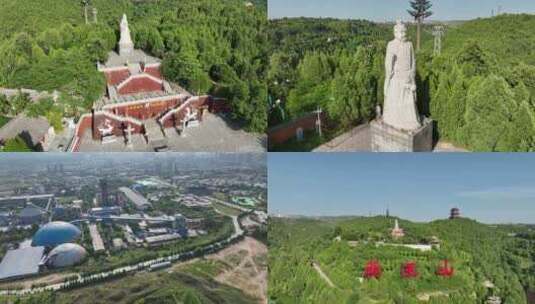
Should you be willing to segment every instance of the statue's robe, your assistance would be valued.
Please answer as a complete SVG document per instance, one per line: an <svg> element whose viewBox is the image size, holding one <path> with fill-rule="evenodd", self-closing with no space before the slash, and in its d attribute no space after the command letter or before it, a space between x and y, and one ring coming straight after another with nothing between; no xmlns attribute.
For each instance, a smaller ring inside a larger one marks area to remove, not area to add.
<svg viewBox="0 0 535 304"><path fill-rule="evenodd" d="M415 75L416 68L413 47L411 42L405 41L393 40L388 44L385 62L385 89L383 119L385 123L398 129L407 130L414 130L420 127L421 123L416 104Z"/></svg>

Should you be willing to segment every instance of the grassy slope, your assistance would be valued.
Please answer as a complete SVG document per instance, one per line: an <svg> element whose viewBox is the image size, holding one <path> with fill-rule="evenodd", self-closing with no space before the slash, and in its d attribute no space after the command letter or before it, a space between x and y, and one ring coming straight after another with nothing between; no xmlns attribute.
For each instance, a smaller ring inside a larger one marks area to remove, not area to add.
<svg viewBox="0 0 535 304"><path fill-rule="evenodd" d="M471 20L460 25L452 27L446 32L443 43L443 47L445 54L455 54L466 41L473 40L478 41L484 49L496 55L499 62L506 63L515 63L521 61L530 64L535 64L535 36L532 29L535 28L535 15L520 14L518 15L501 15L497 17ZM432 39L428 45L432 50Z"/></svg>
<svg viewBox="0 0 535 304"><path fill-rule="evenodd" d="M2 30L0 33L0 41L18 32L27 32L31 34L44 28L54 28L63 23L70 23L74 25L84 23L84 19L83 10L79 0L26 0L22 1L14 0L0 0L0 27ZM114 24L118 24L119 20L123 13L127 13L131 19L143 18L142 14L138 16L133 16L133 11L134 1L126 0L92 0L92 7L97 8L99 22ZM148 5L158 1L160 10L164 11L172 6L174 0L159 0L155 1L147 1ZM92 21L92 12L90 7L88 13L88 19ZM143 5L142 1L135 1L137 5Z"/></svg>
<svg viewBox="0 0 535 304"><path fill-rule="evenodd" d="M498 252L506 253L508 243L502 230L468 220L451 221L445 220L425 224L400 221L407 234L405 241L409 243L435 235L441 239L441 249L426 253L422 253L408 249L381 247L363 244L362 240L369 237L388 238L389 230L392 226L392 219L378 218L359 218L348 220L332 220L328 222L305 219L273 219L270 224L270 297L278 303L295 303L305 300L300 296L317 301L347 301L357 295L361 300L380 301L376 303L387 303L400 294L411 297L424 292L443 292L449 294L465 295L477 289L481 293L481 276L487 273L495 283L508 284L513 288L519 289L518 279L509 272L502 269L503 263ZM366 281L360 285L355 278L361 276L365 262L376 258L380 259L383 266L384 273L380 282ZM408 260L417 260L421 279L417 282L410 280L400 280L399 269L401 263ZM434 271L442 258L450 259L455 262L456 276L448 281L435 276ZM330 289L309 266L310 261L316 261L338 288ZM342 227L344 242L331 241L336 221ZM360 240L358 247L350 247L344 240Z"/></svg>
<svg viewBox="0 0 535 304"><path fill-rule="evenodd" d="M214 281L211 277L223 269L221 265L212 265L207 262L199 261L177 272L169 273L165 270L152 273L141 273L108 283L84 288L65 293L59 293L59 303L78 303L83 304L96 303L176 303L176 299L182 300L186 291L192 292L204 303L256 303L253 299L237 289Z"/></svg>

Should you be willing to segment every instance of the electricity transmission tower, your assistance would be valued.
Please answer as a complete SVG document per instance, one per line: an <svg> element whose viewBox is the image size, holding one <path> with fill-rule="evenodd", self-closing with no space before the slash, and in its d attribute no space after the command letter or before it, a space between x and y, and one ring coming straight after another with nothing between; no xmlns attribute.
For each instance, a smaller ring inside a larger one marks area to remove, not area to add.
<svg viewBox="0 0 535 304"><path fill-rule="evenodd" d="M441 25L437 25L433 27L434 45L434 55L439 55L441 54L442 44L442 38L444 34L444 27Z"/></svg>

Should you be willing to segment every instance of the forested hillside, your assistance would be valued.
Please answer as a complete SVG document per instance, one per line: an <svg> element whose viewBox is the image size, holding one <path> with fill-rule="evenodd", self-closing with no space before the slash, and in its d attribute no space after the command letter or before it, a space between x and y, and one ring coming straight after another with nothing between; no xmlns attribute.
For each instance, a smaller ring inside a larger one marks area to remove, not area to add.
<svg viewBox="0 0 535 304"><path fill-rule="evenodd" d="M439 220L428 223L416 223L400 220L400 226L405 230L405 237L398 239L391 238L390 231L394 224L394 218L374 217L346 219L271 219L268 232L270 245L269 260L270 269L269 284L269 297L276 303L418 303L418 299L428 298L428 303L482 303L491 296L499 296L503 303L526 303L525 287L533 290L535 274L533 250L535 245L530 227L518 225L504 226L485 225L469 219ZM380 279L363 279L365 264L372 260L378 260L382 268ZM380 244L429 244L433 240L439 243L433 250L425 252L413 249ZM417 278L403 278L400 273L401 265L409 261L416 262ZM435 274L443 259L448 259L455 272L452 277L442 277ZM332 288L318 273L311 263L316 264L334 284Z"/></svg>
<svg viewBox="0 0 535 304"><path fill-rule="evenodd" d="M104 93L105 79L96 69L96 60L106 60L109 51L115 48L118 40L119 22L123 12L128 15L135 46L163 59L164 76L196 94L210 94L228 99L232 103L234 118L244 121L248 130L263 131L267 120L265 106L267 95L264 79L267 63L267 41L264 33L266 22L266 1L254 1L249 4L239 0L222 1L206 0L184 1L172 0L144 1L122 0L116 1L92 0L87 8L89 24L85 24L84 7L80 1L60 0L30 0L26 1L0 0L0 87L21 87L42 90L59 90L62 94L59 104L37 110L38 114L54 112L67 116L76 116L91 107L92 103ZM15 115L27 109L20 102L3 99L0 103L0 115ZM93 23L92 8L96 8L98 23Z"/></svg>
<svg viewBox="0 0 535 304"><path fill-rule="evenodd" d="M535 15L501 15L493 18L479 19L446 26L442 55L433 55L432 25L424 25L422 50L417 55L418 105L422 113L430 116L438 122L437 137L475 151L535 151L534 109L532 104L535 94L535 34ZM268 74L268 87L272 100L282 99L281 106L273 105L269 120L271 126L321 106L334 124L330 132L334 134L375 118L375 104L383 102L384 63L385 43L393 38L392 25L376 24L364 21L333 20L327 19L283 19L271 21L269 38L272 49ZM409 40L415 41L414 26L409 26Z"/></svg>

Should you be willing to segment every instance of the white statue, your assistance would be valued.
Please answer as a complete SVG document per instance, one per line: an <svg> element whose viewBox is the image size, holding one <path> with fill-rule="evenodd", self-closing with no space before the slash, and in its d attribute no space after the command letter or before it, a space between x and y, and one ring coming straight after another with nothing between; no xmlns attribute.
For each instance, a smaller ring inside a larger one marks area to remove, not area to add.
<svg viewBox="0 0 535 304"><path fill-rule="evenodd" d="M394 28L395 39L388 43L385 61L385 66L386 72L385 76L384 95L383 122L398 129L407 130L413 130L418 129L421 125L416 103L416 89L415 74L416 70L414 52L412 43L406 39L406 27L402 22L398 21Z"/></svg>
<svg viewBox="0 0 535 304"><path fill-rule="evenodd" d="M119 49L119 53L121 56L125 55L127 56L133 53L134 47L133 41L132 41L129 28L126 14L123 14L123 16L120 25L120 34Z"/></svg>

